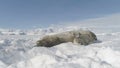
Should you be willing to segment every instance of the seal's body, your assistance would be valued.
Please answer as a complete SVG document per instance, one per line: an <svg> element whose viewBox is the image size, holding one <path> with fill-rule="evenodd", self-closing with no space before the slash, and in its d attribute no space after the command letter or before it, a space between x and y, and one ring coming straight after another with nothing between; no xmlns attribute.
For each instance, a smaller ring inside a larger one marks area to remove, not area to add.
<svg viewBox="0 0 120 68"><path fill-rule="evenodd" d="M97 40L96 36L93 32L86 30L88 31L79 30L75 30L77 31L69 31L57 34L53 35L49 35L44 37L40 40L37 41L37 46L40 46L51 47L61 43L70 42L79 44L83 45L87 45L91 43L92 43Z"/></svg>

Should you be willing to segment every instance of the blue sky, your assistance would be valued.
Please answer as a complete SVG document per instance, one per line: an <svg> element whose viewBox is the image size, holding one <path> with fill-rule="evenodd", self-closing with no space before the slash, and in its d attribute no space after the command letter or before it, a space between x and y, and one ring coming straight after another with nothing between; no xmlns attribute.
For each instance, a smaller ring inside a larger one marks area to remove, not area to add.
<svg viewBox="0 0 120 68"><path fill-rule="evenodd" d="M120 0L0 0L0 28L18 28L20 29L33 28L33 26L40 27L47 27L52 24L64 24L66 22L71 22L83 20L87 19L92 18L100 17L120 12Z"/></svg>

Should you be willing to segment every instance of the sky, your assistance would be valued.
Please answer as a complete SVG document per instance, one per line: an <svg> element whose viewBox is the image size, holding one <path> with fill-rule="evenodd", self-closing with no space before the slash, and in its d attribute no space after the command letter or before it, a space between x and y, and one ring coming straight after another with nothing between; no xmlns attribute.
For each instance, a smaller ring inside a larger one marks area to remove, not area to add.
<svg viewBox="0 0 120 68"><path fill-rule="evenodd" d="M64 25L66 21L69 24L68 22L71 22L69 23L76 21L84 20L92 18L96 18L105 16L116 13L120 13L120 0L0 0L0 28L11 28L24 29L44 27L47 27L54 24L55 25L61 24Z"/></svg>

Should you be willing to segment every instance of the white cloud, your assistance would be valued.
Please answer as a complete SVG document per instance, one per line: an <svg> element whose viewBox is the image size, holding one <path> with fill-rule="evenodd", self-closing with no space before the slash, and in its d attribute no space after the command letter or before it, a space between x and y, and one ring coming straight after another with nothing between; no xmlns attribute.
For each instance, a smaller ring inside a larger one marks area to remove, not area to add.
<svg viewBox="0 0 120 68"><path fill-rule="evenodd" d="M115 27L113 28L118 27L120 27L120 13L116 13L118 14L114 14L103 17L99 18L88 19L86 20L74 22L69 25L79 26L90 27Z"/></svg>

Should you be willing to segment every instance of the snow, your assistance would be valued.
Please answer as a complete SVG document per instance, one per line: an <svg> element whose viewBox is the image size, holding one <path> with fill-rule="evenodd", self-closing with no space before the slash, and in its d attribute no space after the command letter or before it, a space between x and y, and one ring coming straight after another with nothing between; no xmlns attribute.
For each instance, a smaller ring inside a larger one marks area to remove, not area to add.
<svg viewBox="0 0 120 68"><path fill-rule="evenodd" d="M94 26L85 28L87 27L82 26L84 27L75 26L59 27L54 27L42 28L27 30L20 30L14 29L16 30L10 29L0 29L0 68L120 68L120 32L119 27L116 27L115 29L112 27L109 28L104 26L100 27L98 25L100 24ZM99 41L95 43L91 44L87 45L89 46L84 46L76 44L70 43L72 42L64 43L60 44L50 48L42 47L33 47L36 45L36 41L49 34L53 34L62 32L66 31L75 30L77 29L81 29L88 30L88 29L92 31L96 34ZM110 26L115 23L111 23ZM87 23L86 25L88 25Z"/></svg>

